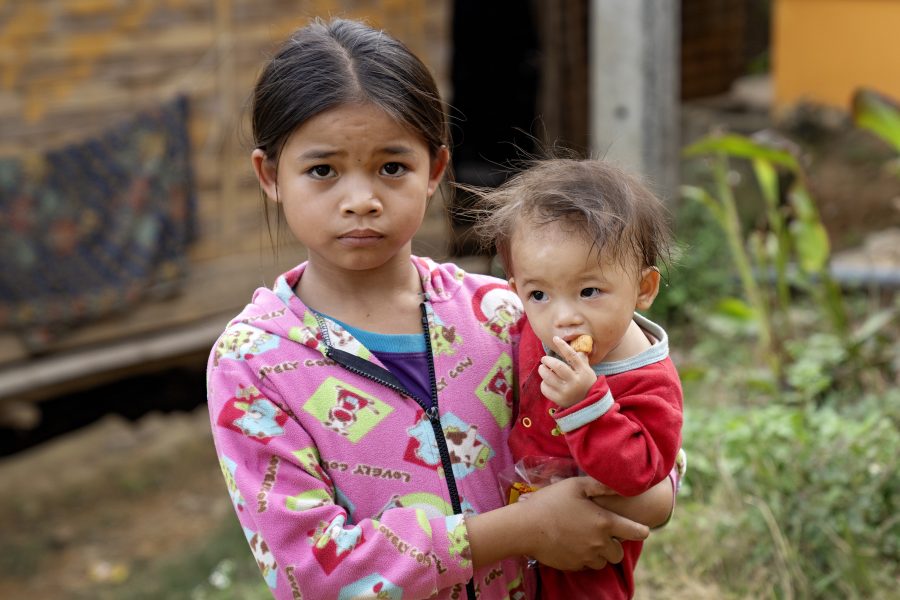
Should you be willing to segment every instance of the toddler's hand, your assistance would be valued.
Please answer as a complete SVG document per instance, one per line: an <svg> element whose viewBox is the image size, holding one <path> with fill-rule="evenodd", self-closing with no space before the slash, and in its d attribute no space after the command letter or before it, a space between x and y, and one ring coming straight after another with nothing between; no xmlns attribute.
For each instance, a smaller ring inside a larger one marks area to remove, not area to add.
<svg viewBox="0 0 900 600"><path fill-rule="evenodd" d="M570 407L584 399L597 377L590 365L587 356L572 349L562 338L555 336L553 342L557 352L563 360L548 356L542 357L538 372L542 379L541 392L547 399L564 408Z"/></svg>

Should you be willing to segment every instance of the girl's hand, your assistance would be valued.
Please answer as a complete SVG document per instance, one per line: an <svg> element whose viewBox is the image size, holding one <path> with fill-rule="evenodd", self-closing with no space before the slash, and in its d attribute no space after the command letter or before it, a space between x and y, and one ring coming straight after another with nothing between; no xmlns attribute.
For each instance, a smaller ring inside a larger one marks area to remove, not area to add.
<svg viewBox="0 0 900 600"><path fill-rule="evenodd" d="M584 568L601 569L609 562L618 563L623 559L623 550L619 540L644 540L649 534L649 528L598 506L590 498L609 492L607 487L589 477L574 477L556 483L534 492L520 508L527 521L527 537L526 554L551 567L563 570L578 570Z"/></svg>
<svg viewBox="0 0 900 600"><path fill-rule="evenodd" d="M597 378L588 360L587 356L574 350L560 337L554 335L553 344L562 360L549 356L542 357L538 372L542 379L541 392L549 400L563 408L568 408L584 399Z"/></svg>

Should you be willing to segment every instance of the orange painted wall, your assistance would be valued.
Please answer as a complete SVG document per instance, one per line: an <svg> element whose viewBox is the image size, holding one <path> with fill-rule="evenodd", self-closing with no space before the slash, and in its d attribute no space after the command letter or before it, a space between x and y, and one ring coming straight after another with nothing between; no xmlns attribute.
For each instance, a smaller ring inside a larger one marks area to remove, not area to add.
<svg viewBox="0 0 900 600"><path fill-rule="evenodd" d="M783 109L803 99L848 109L852 93L859 86L871 87L900 99L900 0L775 0L773 16L772 63L776 109Z"/></svg>

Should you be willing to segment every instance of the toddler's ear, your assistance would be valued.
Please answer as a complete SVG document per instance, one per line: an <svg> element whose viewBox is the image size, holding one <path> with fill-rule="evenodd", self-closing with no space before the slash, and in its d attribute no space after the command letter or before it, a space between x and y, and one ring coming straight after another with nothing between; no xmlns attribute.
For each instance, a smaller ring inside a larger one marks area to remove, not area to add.
<svg viewBox="0 0 900 600"><path fill-rule="evenodd" d="M647 267L642 270L640 277L639 293L637 298L636 307L637 310L646 310L650 308L659 291L660 282L661 276L658 267Z"/></svg>
<svg viewBox="0 0 900 600"><path fill-rule="evenodd" d="M276 166L274 162L268 159L265 153L262 149L257 148L252 151L251 160L254 171L258 179L260 186L270 201L278 202L276 170Z"/></svg>
<svg viewBox="0 0 900 600"><path fill-rule="evenodd" d="M514 277L510 277L508 280L508 284L512 292L518 294L516 283Z"/></svg>

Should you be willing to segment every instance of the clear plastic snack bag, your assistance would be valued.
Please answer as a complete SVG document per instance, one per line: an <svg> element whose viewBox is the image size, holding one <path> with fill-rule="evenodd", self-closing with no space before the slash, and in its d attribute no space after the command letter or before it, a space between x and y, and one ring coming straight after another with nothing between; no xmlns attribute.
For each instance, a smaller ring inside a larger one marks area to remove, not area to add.
<svg viewBox="0 0 900 600"><path fill-rule="evenodd" d="M581 474L574 460L570 458L565 458L542 456L526 456L509 468L505 469L499 473L499 479L503 496L507 504L515 503L524 495L566 478L577 476Z"/></svg>

